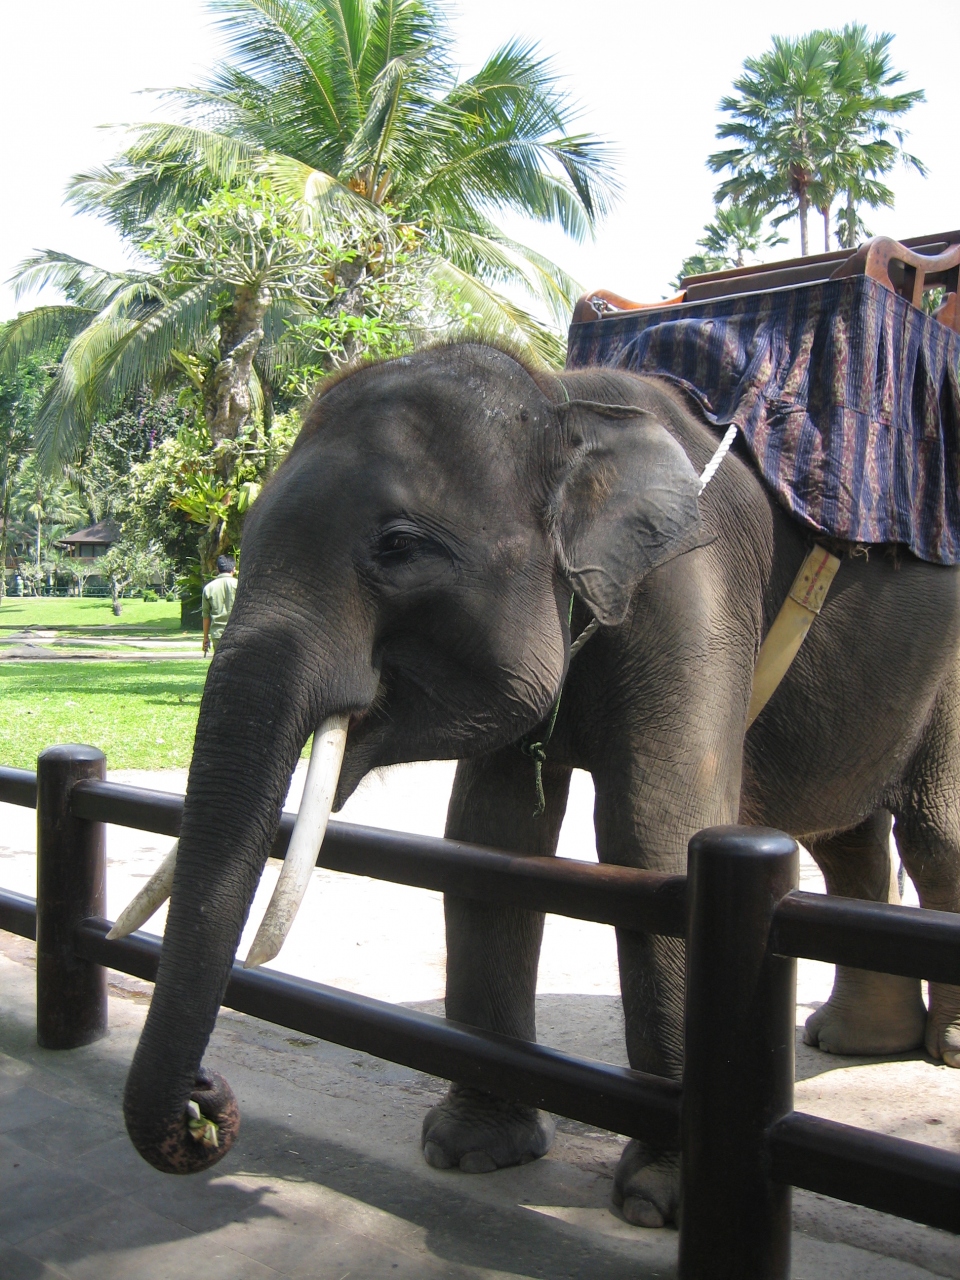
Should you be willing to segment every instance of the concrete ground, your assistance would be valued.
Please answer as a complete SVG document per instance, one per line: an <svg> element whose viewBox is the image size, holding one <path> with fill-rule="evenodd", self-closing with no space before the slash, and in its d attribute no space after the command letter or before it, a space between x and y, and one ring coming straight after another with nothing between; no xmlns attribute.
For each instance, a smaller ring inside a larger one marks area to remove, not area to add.
<svg viewBox="0 0 960 1280"><path fill-rule="evenodd" d="M552 1153L533 1165L476 1177L430 1169L420 1157L421 1115L444 1093L445 1082L230 1012L222 1013L205 1061L228 1077L240 1101L244 1124L236 1148L208 1174L184 1180L158 1174L137 1157L124 1134L119 1105L124 1078L149 1001L149 986L111 973L110 1036L94 1045L64 1054L39 1050L35 1041L33 945L0 932L0 1278L13 1280L55 1277L169 1280L200 1274L207 1280L284 1276L336 1280L532 1277L630 1280L675 1276L676 1233L632 1228L609 1208L612 1174L623 1139L562 1119ZM293 933L272 967L440 1014L444 966L442 904L440 895L317 870ZM797 1109L960 1150L960 1075L917 1054L882 1061L831 1057L798 1043ZM857 1280L960 1276L960 1242L948 1234L798 1191L794 1199L794 1278ZM613 932L607 927L549 917L539 979L538 1022L540 1039L565 1051L625 1063ZM344 819L430 834L441 834L452 765L404 767L368 780L341 815ZM108 911L113 917L156 865L169 842L142 832L109 828ZM33 894L35 872L32 812L0 805L0 886ZM576 774L560 848L563 855L594 860L589 778ZM801 961L797 1026L830 991L831 967ZM157 788L183 789L184 773L110 775ZM243 955L277 872L269 868L239 953ZM804 887L823 887L809 859L802 870ZM147 929L162 931L160 912Z"/></svg>

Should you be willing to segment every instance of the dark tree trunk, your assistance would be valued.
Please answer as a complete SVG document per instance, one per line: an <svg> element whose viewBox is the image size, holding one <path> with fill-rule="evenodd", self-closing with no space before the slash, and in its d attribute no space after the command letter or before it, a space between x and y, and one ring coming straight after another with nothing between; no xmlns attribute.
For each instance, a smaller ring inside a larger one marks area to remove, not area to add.
<svg viewBox="0 0 960 1280"><path fill-rule="evenodd" d="M234 440L249 417L251 409L250 381L254 359L264 336L262 325L269 298L262 292L238 290L233 304L220 319L219 361L209 371L204 383L203 395L205 420L215 446L225 440Z"/></svg>

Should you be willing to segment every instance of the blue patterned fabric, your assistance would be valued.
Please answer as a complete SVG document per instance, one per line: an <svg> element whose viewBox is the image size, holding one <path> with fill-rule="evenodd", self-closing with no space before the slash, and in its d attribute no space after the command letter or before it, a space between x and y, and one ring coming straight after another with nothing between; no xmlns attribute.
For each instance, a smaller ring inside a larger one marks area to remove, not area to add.
<svg viewBox="0 0 960 1280"><path fill-rule="evenodd" d="M901 543L925 560L949 565L960 563L960 337L871 279L860 276L822 283L635 312L570 326L567 368L605 365L668 378L696 397L710 421L720 427L736 422L764 479L796 517L820 535L866 544Z"/></svg>

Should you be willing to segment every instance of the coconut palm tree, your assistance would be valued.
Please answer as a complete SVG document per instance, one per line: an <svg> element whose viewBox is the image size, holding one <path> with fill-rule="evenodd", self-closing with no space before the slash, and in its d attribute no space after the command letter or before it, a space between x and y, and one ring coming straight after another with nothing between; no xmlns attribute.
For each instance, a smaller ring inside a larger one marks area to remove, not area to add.
<svg viewBox="0 0 960 1280"><path fill-rule="evenodd" d="M220 185L255 167L325 217L413 229L434 259L434 271L482 318L488 330L556 360L559 348L526 309L501 292L505 285L542 301L564 326L579 288L558 266L502 233L492 220L499 209L558 224L576 240L588 234L617 191L607 147L590 135L568 132L573 108L535 47L514 40L495 52L474 76L459 80L439 0L211 0L227 41L229 60L203 87L172 92L180 122L138 126L131 145L113 166L75 179L70 194L79 206L105 215L128 235L161 210L195 202L209 184Z"/></svg>
<svg viewBox="0 0 960 1280"><path fill-rule="evenodd" d="M147 269L112 274L54 251L34 256L19 269L19 290L54 285L66 296L67 306L37 308L13 321L0 337L0 371L51 334L70 341L60 374L38 417L37 444L45 465L56 466L77 451L95 414L140 385L178 373L196 386L213 441L235 439L277 360L296 357L295 323L323 304L348 316L366 305L380 326L388 294L407 291L399 310L416 311L416 292L437 310L450 298L485 330L555 364L563 360L562 340L501 289L520 285L565 321L579 287L557 266L498 231L490 216L498 207L559 224L575 238L587 234L616 189L604 147L592 137L566 132L569 105L534 48L512 42L493 55L474 77L458 81L437 0L212 0L229 41L230 61L202 88L173 92L183 118L177 123L141 125L115 164L73 180L73 203L107 218L148 262Z"/></svg>

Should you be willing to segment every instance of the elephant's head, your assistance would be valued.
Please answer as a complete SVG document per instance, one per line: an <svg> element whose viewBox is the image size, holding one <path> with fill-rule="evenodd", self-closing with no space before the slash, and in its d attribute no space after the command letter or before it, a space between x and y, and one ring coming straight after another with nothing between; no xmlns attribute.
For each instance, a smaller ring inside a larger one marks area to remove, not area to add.
<svg viewBox="0 0 960 1280"><path fill-rule="evenodd" d="M323 391L290 455L254 506L245 529L236 606L210 668L198 723L161 962L151 1009L128 1079L124 1115L140 1154L161 1170L189 1173L219 1160L237 1127L236 1107L226 1084L200 1066L294 766L309 735L323 725L324 752L335 767L347 741L339 783L312 765L309 808L322 828L334 790L340 804L372 767L403 761L476 755L512 742L541 722L563 682L568 651L568 605L572 589L605 626L622 622L641 576L694 543L699 529L696 473L662 421L668 399L655 385L612 372L534 375L502 350L467 344L441 347L348 374ZM323 831L297 832L312 866Z"/></svg>

